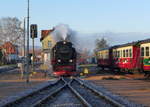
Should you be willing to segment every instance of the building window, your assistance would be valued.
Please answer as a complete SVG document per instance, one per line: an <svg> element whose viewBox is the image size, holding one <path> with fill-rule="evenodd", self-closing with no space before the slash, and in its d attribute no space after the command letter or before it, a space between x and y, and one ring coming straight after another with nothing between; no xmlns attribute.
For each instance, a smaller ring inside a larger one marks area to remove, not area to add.
<svg viewBox="0 0 150 107"><path fill-rule="evenodd" d="M141 50L141 56L144 56L144 47L142 47Z"/></svg>
<svg viewBox="0 0 150 107"><path fill-rule="evenodd" d="M51 41L48 41L48 47L51 47Z"/></svg>
<svg viewBox="0 0 150 107"><path fill-rule="evenodd" d="M45 42L42 42L43 50L45 48L44 43Z"/></svg>
<svg viewBox="0 0 150 107"><path fill-rule="evenodd" d="M146 56L149 56L149 47L146 47Z"/></svg>

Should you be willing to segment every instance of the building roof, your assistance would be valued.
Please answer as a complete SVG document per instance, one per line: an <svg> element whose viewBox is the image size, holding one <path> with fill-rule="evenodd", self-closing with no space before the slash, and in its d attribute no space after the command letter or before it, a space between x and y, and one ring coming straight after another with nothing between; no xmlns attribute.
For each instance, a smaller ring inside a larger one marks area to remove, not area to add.
<svg viewBox="0 0 150 107"><path fill-rule="evenodd" d="M4 53L9 54L13 54L17 53L17 49L16 51L17 48L15 44L14 46L11 42L5 42L1 47L1 49L6 49L6 52Z"/></svg>
<svg viewBox="0 0 150 107"><path fill-rule="evenodd" d="M41 41L46 37L52 32L54 31L54 28L50 30L41 30L41 36L40 41Z"/></svg>

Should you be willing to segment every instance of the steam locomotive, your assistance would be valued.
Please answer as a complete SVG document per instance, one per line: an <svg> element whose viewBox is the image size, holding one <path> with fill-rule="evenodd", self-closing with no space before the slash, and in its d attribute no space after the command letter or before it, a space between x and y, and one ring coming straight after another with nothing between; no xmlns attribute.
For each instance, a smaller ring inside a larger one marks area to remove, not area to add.
<svg viewBox="0 0 150 107"><path fill-rule="evenodd" d="M74 75L76 74L75 70L76 72L76 52L75 48L74 48L72 43L67 41L60 41L58 42L57 42L55 46L52 48L51 53L51 62L53 71L53 75L56 76L69 76Z"/></svg>

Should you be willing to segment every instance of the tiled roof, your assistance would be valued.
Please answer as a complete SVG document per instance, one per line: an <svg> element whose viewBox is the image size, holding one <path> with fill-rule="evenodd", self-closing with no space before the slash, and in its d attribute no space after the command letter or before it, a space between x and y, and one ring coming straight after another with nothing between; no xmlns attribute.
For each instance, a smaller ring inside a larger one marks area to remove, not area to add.
<svg viewBox="0 0 150 107"><path fill-rule="evenodd" d="M41 41L46 37L52 32L54 31L54 28L50 30L41 30L41 36L40 41Z"/></svg>

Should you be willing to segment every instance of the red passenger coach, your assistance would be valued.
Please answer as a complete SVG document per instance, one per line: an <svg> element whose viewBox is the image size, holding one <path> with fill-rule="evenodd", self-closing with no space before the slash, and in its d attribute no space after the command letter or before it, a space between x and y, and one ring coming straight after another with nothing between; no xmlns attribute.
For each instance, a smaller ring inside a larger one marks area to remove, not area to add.
<svg viewBox="0 0 150 107"><path fill-rule="evenodd" d="M106 49L102 49L97 52L97 58L98 66L102 68L102 69L106 68L111 67L112 63L112 52L111 48L104 48Z"/></svg>
<svg viewBox="0 0 150 107"><path fill-rule="evenodd" d="M102 50L97 51L97 54L98 66L102 68L108 67L106 68L111 68L113 72L116 69L120 70L118 71L130 72L141 71L143 72L150 77L150 39L145 39L147 40L143 40L135 42L125 44L121 45L113 46L109 48L105 49L100 49Z"/></svg>
<svg viewBox="0 0 150 107"><path fill-rule="evenodd" d="M137 42L134 43L131 43L118 46L114 46L112 49L113 53L112 51L113 55L112 54L113 58L112 63L114 68L114 69L118 69L122 71L136 71L140 69L141 68L140 61L140 44L139 46Z"/></svg>
<svg viewBox="0 0 150 107"><path fill-rule="evenodd" d="M140 47L137 42L133 42L135 43L129 43L127 44L114 46L106 49L99 50L97 53L98 62L98 66L102 68L102 69L106 67L107 68L111 68L109 69L114 70L116 69L120 71L120 70L123 71L132 71L132 72L140 69L141 68L140 61Z"/></svg>

